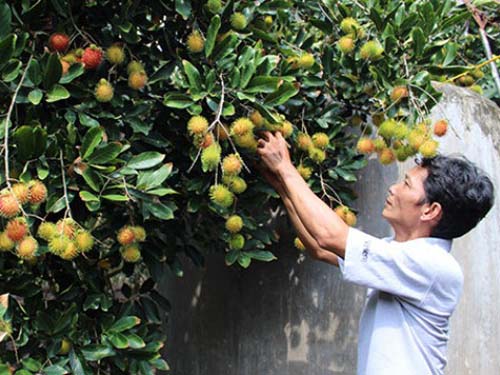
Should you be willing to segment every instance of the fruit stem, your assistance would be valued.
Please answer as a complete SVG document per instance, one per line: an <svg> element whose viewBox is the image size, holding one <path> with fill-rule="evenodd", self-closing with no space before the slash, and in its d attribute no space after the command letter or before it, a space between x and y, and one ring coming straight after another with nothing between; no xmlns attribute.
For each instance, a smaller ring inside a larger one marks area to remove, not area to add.
<svg viewBox="0 0 500 375"><path fill-rule="evenodd" d="M65 175L63 159L63 152L61 148L60 153L59 161L60 160L61 171L63 186L64 195L66 207L66 212L65 210L64 219L68 216L73 219L72 215L69 201L67 192L67 188Z"/></svg>
<svg viewBox="0 0 500 375"><path fill-rule="evenodd" d="M24 70L20 80L15 90L8 110L7 115L4 121L4 157L5 177L7 185L10 191L11 191L9 168L9 124L10 120L16 100L17 96L26 76L31 62L33 58L33 55L31 55Z"/></svg>

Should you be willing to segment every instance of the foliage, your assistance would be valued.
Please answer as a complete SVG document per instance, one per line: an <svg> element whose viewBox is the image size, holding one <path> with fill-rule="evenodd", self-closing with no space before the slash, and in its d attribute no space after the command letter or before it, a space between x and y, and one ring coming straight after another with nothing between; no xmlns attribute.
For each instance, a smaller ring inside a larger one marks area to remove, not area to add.
<svg viewBox="0 0 500 375"><path fill-rule="evenodd" d="M20 214L26 218L30 232L35 235L41 223L73 219L76 231L89 230L94 238L93 249L66 260L56 255L55 245L41 240L34 256L19 257L19 246L0 255L0 290L9 294L8 305L0 310L2 361L17 369L17 374L112 373L148 373L168 367L159 355L164 339L159 329L170 306L158 291L158 284L166 271L183 276L179 254L185 254L200 266L208 253L223 252L227 263L248 267L252 260L271 261L277 258L269 249L277 237L268 223L278 202L276 194L256 172L256 140L262 130L280 131L287 135L293 158L311 187L332 206L350 205L355 197L351 189L358 170L366 166L366 157L355 150L359 137L379 134L378 124L386 118L405 131L386 135L380 153L382 161L392 162L399 148L414 154L405 134L418 127L426 139L432 136L426 116L438 97L430 82L474 70L473 58L462 61L463 49L478 48L479 42L460 33L471 14L453 1L403 2L388 0L318 2L295 0L203 2L199 1L25 0L0 3L0 124L5 169L2 175L3 194L9 194L15 182L43 181L49 192L45 203L25 204ZM233 215L241 217L244 226L230 224L226 230L226 219ZM121 229L145 227L145 238ZM56 32L70 35L67 51L65 36L48 40ZM361 150L378 150L365 142ZM394 87L405 89L395 95ZM232 136L224 141L225 130ZM348 44L339 46L341 37Z"/></svg>

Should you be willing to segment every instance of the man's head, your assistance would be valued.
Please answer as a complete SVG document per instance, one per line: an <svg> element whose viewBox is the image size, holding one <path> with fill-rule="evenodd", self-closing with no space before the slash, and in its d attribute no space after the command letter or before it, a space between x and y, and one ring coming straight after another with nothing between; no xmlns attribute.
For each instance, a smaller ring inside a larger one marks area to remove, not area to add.
<svg viewBox="0 0 500 375"><path fill-rule="evenodd" d="M431 159L425 158L416 162L417 166L408 171L403 181L391 186L383 215L395 229L411 231L416 228L420 228L431 236L448 239L460 237L475 227L480 220L486 215L493 205L493 184L487 175L464 157L449 157L440 155Z"/></svg>

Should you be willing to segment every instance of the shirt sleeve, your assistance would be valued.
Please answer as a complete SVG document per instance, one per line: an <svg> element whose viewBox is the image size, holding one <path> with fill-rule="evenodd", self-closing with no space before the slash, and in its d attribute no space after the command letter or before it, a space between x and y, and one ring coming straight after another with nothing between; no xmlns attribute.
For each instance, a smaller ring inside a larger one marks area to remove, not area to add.
<svg viewBox="0 0 500 375"><path fill-rule="evenodd" d="M420 302L424 298L434 281L435 275L429 255L425 253L425 249L418 249L407 246L403 243L388 242L369 235L354 228L349 228L344 261L339 258L339 267L343 276L344 280L367 287L383 291L388 293Z"/></svg>

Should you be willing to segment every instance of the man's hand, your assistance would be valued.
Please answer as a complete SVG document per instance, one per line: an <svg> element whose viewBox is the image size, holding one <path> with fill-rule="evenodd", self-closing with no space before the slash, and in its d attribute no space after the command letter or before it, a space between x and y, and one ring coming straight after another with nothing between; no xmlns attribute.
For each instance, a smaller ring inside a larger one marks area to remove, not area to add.
<svg viewBox="0 0 500 375"><path fill-rule="evenodd" d="M292 164L286 142L281 133L277 132L275 136L271 132L267 131L263 133L263 138L259 139L258 143L257 154L260 156L263 163L269 170L272 174L277 174L280 168L291 166Z"/></svg>

